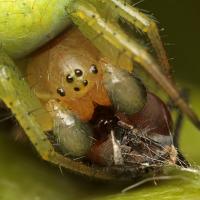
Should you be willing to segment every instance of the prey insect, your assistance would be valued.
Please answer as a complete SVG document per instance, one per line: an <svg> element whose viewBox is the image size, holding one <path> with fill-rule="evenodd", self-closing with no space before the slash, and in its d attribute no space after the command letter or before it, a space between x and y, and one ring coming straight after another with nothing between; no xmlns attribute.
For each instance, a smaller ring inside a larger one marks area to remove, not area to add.
<svg viewBox="0 0 200 200"><path fill-rule="evenodd" d="M169 63L155 22L142 13L136 8L129 5L126 1L116 0L93 0L85 1L81 0L41 1L24 1L18 0L14 2L0 2L1 17L0 32L0 40L2 44L2 50L0 54L0 98L11 110L40 155L45 160L84 175L91 176L101 179L131 179L143 174L147 171L155 168L159 169L168 164L180 164L179 154L173 143L172 137L173 131L170 114L165 105L159 98L146 89L142 82L134 76L134 65L138 65L150 75L169 96L180 110L187 115L194 124L199 128L199 120L197 116L180 95L171 76ZM138 43L134 36L127 33L120 23L124 23L128 27L134 27L147 35L155 51L156 56L151 55L142 45ZM24 79L12 60L18 60L26 57L27 72ZM62 35L36 52L32 53L67 28L66 32ZM56 136L51 142L48 137L49 133ZM80 32L75 28L69 28L72 23L78 27ZM54 142L59 142L59 150L54 147ZM43 15L44 9L47 15ZM79 157L83 158L80 162Z"/></svg>

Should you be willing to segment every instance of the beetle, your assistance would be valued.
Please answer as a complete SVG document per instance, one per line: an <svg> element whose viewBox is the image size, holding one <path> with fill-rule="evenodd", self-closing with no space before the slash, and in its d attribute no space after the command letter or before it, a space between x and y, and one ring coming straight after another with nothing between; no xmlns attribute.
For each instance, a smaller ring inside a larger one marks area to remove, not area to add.
<svg viewBox="0 0 200 200"><path fill-rule="evenodd" d="M135 63L139 64L161 87L170 97L174 102L191 120L199 128L199 120L196 115L183 99L175 86L170 73L170 66L160 38L158 28L154 21L142 13L136 8L129 5L126 1L117 0L103 1L105 0L89 1L79 1L67 0L53 1L49 2L44 0L39 3L36 1L18 1L13 2L0 2L1 13L0 38L2 46L2 50L0 56L0 71L1 75L0 84L0 97L4 102L12 111L42 158L76 172L87 175L103 179L111 179L116 178L116 175L106 168L88 166L81 162L73 161L71 158L65 157L56 151L48 139L44 132L52 128L52 118L49 113L31 91L25 79L21 74L12 59L17 60L28 55L39 47L53 38L73 22L88 39L101 51L102 55L106 57L112 65L120 66L124 70L131 71ZM137 41L133 36L130 37L119 23L122 19L129 26L134 26L142 32L146 33L151 42L156 54L155 58L141 45ZM57 88L59 94L63 94L62 88ZM43 15L44 11L49 15ZM20 89L16 89L17 84ZM54 101L53 106L57 105ZM17 21L14 23L17 15Z"/></svg>

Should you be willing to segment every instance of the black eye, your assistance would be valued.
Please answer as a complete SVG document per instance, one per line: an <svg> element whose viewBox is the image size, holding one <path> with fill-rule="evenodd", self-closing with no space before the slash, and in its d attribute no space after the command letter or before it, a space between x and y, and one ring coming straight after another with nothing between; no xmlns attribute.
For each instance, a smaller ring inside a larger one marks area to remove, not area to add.
<svg viewBox="0 0 200 200"><path fill-rule="evenodd" d="M97 66L94 64L92 66L91 64L90 71L91 72L95 74L99 73L98 72Z"/></svg>
<svg viewBox="0 0 200 200"><path fill-rule="evenodd" d="M63 97L64 95L65 97L65 90L62 88L58 88L57 91L58 94Z"/></svg>
<svg viewBox="0 0 200 200"><path fill-rule="evenodd" d="M73 78L69 73L66 77L66 81L69 83L72 83L74 79Z"/></svg>
<svg viewBox="0 0 200 200"><path fill-rule="evenodd" d="M86 80L84 80L83 83L84 86L87 86L88 85L88 81Z"/></svg>
<svg viewBox="0 0 200 200"><path fill-rule="evenodd" d="M82 70L78 69L75 69L74 71L77 77L83 76L81 75L83 74Z"/></svg>
<svg viewBox="0 0 200 200"><path fill-rule="evenodd" d="M75 91L80 91L80 88L79 87L75 87L74 90Z"/></svg>

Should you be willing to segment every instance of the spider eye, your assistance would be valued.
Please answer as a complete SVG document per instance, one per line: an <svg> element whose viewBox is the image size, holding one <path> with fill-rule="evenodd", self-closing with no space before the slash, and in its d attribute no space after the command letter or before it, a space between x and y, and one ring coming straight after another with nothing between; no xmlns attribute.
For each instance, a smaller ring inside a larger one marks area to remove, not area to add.
<svg viewBox="0 0 200 200"><path fill-rule="evenodd" d="M58 94L63 97L65 96L65 90L62 88L58 88L57 91Z"/></svg>
<svg viewBox="0 0 200 200"><path fill-rule="evenodd" d="M69 73L66 77L66 81L69 83L72 83L74 79L73 78Z"/></svg>
<svg viewBox="0 0 200 200"><path fill-rule="evenodd" d="M98 72L97 66L94 64L92 64L90 68L90 72L94 73L95 74L99 73Z"/></svg>
<svg viewBox="0 0 200 200"><path fill-rule="evenodd" d="M88 81L86 80L84 80L83 83L84 86L87 86L88 85Z"/></svg>
<svg viewBox="0 0 200 200"><path fill-rule="evenodd" d="M83 74L82 70L78 69L75 69L74 71L77 77L79 77L83 75Z"/></svg>
<svg viewBox="0 0 200 200"><path fill-rule="evenodd" d="M75 87L74 90L74 91L78 91L76 92L80 91L80 88L79 87Z"/></svg>

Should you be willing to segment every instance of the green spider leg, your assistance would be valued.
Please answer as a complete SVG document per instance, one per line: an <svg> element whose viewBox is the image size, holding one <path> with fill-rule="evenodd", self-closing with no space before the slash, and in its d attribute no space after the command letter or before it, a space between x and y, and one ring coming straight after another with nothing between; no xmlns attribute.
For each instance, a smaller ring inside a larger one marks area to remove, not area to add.
<svg viewBox="0 0 200 200"><path fill-rule="evenodd" d="M159 64L156 61L146 50L143 46L139 45L134 38L130 38L122 29L118 24L118 21L113 19L111 20L105 20L105 13L96 9L100 7L102 11L106 5L100 3L104 0L89 1L78 0L74 1L69 1L66 7L67 11L69 15L73 21L79 28L84 35L91 40L96 47L101 51L103 55L111 59L112 63L116 64L119 56L126 60L128 59L131 63L137 62L144 70L150 74L150 75L161 87L170 97L174 102L190 119L199 129L200 127L200 122L197 115L193 111L184 100L175 86L162 71ZM134 25L139 24L138 20L134 19L127 11L129 11L118 6L117 1L113 0L111 4L115 4L117 6L116 8L110 7L110 13L115 14L116 12L131 20ZM133 12L137 10L132 9ZM131 11L130 7L127 8ZM128 5L124 5L124 8ZM152 32L155 29L151 29ZM127 67L125 66L119 66L122 67Z"/></svg>
<svg viewBox="0 0 200 200"><path fill-rule="evenodd" d="M171 78L171 69L162 41L160 37L159 30L155 21L148 16L141 12L137 8L130 5L125 1L119 0L111 0L109 1L101 0L99 1L103 4L107 3L107 7L111 8L115 13L119 13L117 15L117 20L119 16L124 19L132 25L136 27L138 30L147 35L151 43L153 48L154 48L160 63L160 66L165 74L170 78ZM91 3L93 2L94 3L96 1L90 1Z"/></svg>
<svg viewBox="0 0 200 200"><path fill-rule="evenodd" d="M96 178L101 179L107 180L117 178L113 175L107 170L95 168L83 164L83 163L67 158L60 154L55 151L52 145L45 134L45 130L49 130L50 127L43 125L52 123L48 122L44 123L44 118L51 119L48 112L44 110L44 109L38 100L32 92L26 82L23 78L15 65L9 57L4 53L0 51L0 98L6 105L6 106L12 110L13 114L23 128L26 134L34 146L41 157L45 160L70 170L76 173Z"/></svg>

